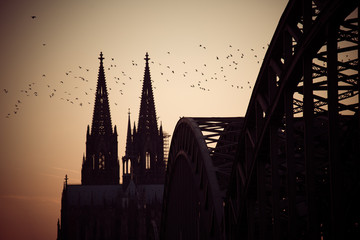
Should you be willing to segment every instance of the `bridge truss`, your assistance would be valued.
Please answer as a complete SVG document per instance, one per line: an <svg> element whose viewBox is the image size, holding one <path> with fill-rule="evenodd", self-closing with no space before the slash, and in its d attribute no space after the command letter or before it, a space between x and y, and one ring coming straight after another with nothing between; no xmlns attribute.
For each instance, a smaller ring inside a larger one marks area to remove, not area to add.
<svg viewBox="0 0 360 240"><path fill-rule="evenodd" d="M359 1L351 0L295 0L289 2L281 18L262 65L244 118L184 118L179 121L175 129L171 145L165 187L161 235L165 239L344 239L360 235L360 178L359 53Z"/></svg>
<svg viewBox="0 0 360 240"><path fill-rule="evenodd" d="M173 136L168 159L168 165L166 177L164 194L161 236L162 239L222 239L224 235L225 225L223 206L227 188L229 182L231 170L235 156L241 128L243 122L243 118L181 118L177 124Z"/></svg>

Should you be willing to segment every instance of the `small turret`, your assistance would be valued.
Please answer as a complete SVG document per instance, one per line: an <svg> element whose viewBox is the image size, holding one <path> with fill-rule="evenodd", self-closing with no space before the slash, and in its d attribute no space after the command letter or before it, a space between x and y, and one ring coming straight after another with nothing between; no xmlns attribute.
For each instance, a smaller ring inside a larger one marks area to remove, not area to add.
<svg viewBox="0 0 360 240"><path fill-rule="evenodd" d="M68 177L66 173L64 180L64 190L68 189L67 188L68 182Z"/></svg>
<svg viewBox="0 0 360 240"><path fill-rule="evenodd" d="M128 115L128 124L127 135L126 144L125 155L128 156L132 155L132 138L131 129L130 114L130 110L129 108Z"/></svg>

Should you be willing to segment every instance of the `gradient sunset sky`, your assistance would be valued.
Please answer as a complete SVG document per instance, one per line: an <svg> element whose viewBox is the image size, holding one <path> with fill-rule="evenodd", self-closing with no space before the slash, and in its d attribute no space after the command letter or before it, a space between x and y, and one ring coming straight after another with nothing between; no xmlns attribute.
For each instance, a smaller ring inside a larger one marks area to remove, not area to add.
<svg viewBox="0 0 360 240"><path fill-rule="evenodd" d="M287 0L204 0L196 1L190 0L174 1L156 0L150 1L138 0L94 1L90 0L62 1L19 0L5 1L1 0L0 5L0 132L0 239L56 239L56 222L60 215L60 203L65 173L69 176L69 184L80 184L82 157L85 151L86 131L87 125L91 125L99 63L100 50L104 55L104 64L113 126L117 125L119 148L119 159L124 156L128 111L130 107L132 126L135 120L137 126L142 82L145 64L145 53L149 52L151 73L158 123L162 122L164 131L171 135L178 119L183 116L219 117L244 116L261 63L286 4Z"/></svg>

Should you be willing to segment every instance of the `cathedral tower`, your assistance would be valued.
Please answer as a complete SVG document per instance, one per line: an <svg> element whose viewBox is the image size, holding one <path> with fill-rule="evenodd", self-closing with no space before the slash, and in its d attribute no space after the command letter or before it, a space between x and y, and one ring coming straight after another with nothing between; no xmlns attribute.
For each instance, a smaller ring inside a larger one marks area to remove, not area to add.
<svg viewBox="0 0 360 240"><path fill-rule="evenodd" d="M146 52L145 63L145 69L141 97L138 125L137 132L134 125L133 132L131 136L130 121L130 113L129 115L126 150L125 156L123 158L124 169L128 171L128 162L131 161L131 168L127 175L126 172L123 179L125 185L131 176L136 184L163 184L164 180L165 171L162 127L158 128L151 79L149 65L150 58Z"/></svg>
<svg viewBox="0 0 360 240"><path fill-rule="evenodd" d="M119 184L119 170L117 134L116 125L113 132L112 126L106 84L103 63L104 58L102 52L101 52L99 57L100 63L97 86L95 97L95 102L92 122L91 133L89 124L87 128L86 145L86 156L83 157L82 172L82 185L102 185Z"/></svg>

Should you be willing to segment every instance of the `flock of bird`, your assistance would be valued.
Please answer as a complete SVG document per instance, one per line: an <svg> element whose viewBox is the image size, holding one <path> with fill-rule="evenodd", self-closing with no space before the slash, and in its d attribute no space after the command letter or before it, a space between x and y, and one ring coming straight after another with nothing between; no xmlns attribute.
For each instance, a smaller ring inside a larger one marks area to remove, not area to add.
<svg viewBox="0 0 360 240"><path fill-rule="evenodd" d="M257 50L253 48L246 50L241 50L230 44L225 48L225 54L213 55L207 57L208 61L200 64L192 62L192 59L185 59L179 60L172 51L167 51L162 59L164 62L157 61L153 56L149 62L153 84L153 88L157 89L157 84L161 83L170 84L174 81L180 81L192 89L196 89L203 92L209 92L215 89L214 85L221 84L237 90L251 90L253 82L241 79L234 79L229 75L241 76L242 64L249 61L253 64L260 64L267 48L265 45ZM41 79L26 84L19 91L3 88L2 94L6 95L20 93L20 95L14 104L13 110L5 115L6 119L18 114L25 97L30 97L47 96L51 100L55 99L81 107L93 104L95 92L98 68L92 69L79 65L69 70L65 71L62 80L55 80L44 73L40 74ZM114 57L110 57L108 62L104 62L105 74L108 84L108 90L109 94L117 94L120 96L125 94L128 83L135 79L128 72L132 73L137 72L142 76L145 65L144 61L139 63L132 59L128 67L136 68L128 71L119 68L119 64ZM204 55L211 46L206 46L203 44L198 44L199 53ZM30 16L34 21L38 16ZM46 43L42 43L42 47L47 47ZM115 101L113 105L119 105Z"/></svg>
<svg viewBox="0 0 360 240"><path fill-rule="evenodd" d="M254 59L253 63L260 64L261 61L259 55L265 53L266 46L261 47L263 51L255 54L254 48L251 48L249 53L245 53L238 48L236 50L232 45L228 45L228 53L223 56L210 56L209 58L210 62L199 64L194 68L195 63L191 63L188 71L182 71L179 73L181 77L193 79L191 80L195 81L188 85L192 88L199 89L203 91L210 91L212 88L206 87L206 83L214 82L218 81L222 81L229 86L236 89L243 89L247 88L251 89L252 85L249 81L242 81L241 79L236 79L236 81L229 81L232 79L226 73L237 71L241 71L240 65L245 61L252 61L251 57ZM165 76L166 72L174 74L177 72L171 66L167 65L165 69L164 67L160 73L161 76ZM199 44L199 48L203 50L207 50L208 48L202 44ZM189 63L185 61L180 62L185 66ZM163 66L163 64L159 62L159 66ZM167 54L172 54L168 50ZM237 78L238 78L239 74L236 74ZM167 78L166 81L170 81ZM152 61L151 63L156 64Z"/></svg>

